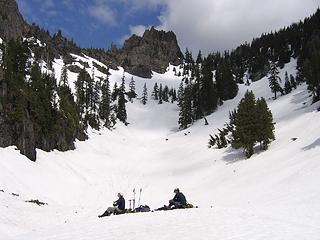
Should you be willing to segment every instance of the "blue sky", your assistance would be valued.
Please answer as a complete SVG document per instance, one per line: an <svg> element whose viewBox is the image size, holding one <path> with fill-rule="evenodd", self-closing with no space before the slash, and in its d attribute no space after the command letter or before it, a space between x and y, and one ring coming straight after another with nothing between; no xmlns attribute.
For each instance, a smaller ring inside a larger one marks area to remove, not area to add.
<svg viewBox="0 0 320 240"><path fill-rule="evenodd" d="M34 22L44 29L48 30L52 34L62 29L63 35L70 39L74 39L75 42L82 47L88 47L109 48L112 42L121 46L124 39L136 31L142 31L146 28L142 26L157 26L161 23L158 18L163 8L161 4L149 6L133 6L133 3L129 1L103 0L44 0L17 0L20 11L28 23ZM142 32L135 32L140 34Z"/></svg>
<svg viewBox="0 0 320 240"><path fill-rule="evenodd" d="M134 33L142 36L145 29L153 26L166 31L171 30L175 32L182 52L187 46L195 56L200 49L205 54L213 51L231 49L245 42L250 42L253 38L258 37L263 33L278 30L313 14L319 6L320 0L211 0L17 0L19 8L27 22L37 24L53 33L61 29L64 36L75 41L81 47L109 48L113 41L120 47L124 40Z"/></svg>

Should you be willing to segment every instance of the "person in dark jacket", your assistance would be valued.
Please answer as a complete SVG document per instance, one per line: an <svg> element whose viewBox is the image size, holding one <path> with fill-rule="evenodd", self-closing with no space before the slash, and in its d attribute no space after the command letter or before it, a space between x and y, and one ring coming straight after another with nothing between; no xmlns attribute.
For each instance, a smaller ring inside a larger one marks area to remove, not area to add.
<svg viewBox="0 0 320 240"><path fill-rule="evenodd" d="M118 200L117 200L113 202L113 207L108 207L108 208L103 214L98 216L99 217L110 216L112 214L120 214L125 212L125 200L122 193L118 193Z"/></svg>
<svg viewBox="0 0 320 240"><path fill-rule="evenodd" d="M169 201L169 208L185 208L187 204L187 202L186 198L182 192L180 192L179 188L175 188L174 191L175 195L174 198Z"/></svg>

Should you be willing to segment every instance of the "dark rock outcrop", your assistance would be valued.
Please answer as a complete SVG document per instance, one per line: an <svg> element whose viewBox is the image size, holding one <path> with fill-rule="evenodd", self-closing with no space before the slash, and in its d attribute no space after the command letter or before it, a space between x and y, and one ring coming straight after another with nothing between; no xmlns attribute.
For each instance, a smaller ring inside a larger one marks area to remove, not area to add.
<svg viewBox="0 0 320 240"><path fill-rule="evenodd" d="M177 43L176 35L171 31L167 32L163 31L159 31L152 27L151 29L145 31L142 37L135 35L132 36L124 42L124 48L118 49L113 45L108 52L108 56L116 62L117 64L122 66L128 72L141 77L150 78L151 76L151 70L160 73L164 73L169 65L169 63L176 65L181 64L183 59L183 55Z"/></svg>
<svg viewBox="0 0 320 240"><path fill-rule="evenodd" d="M26 22L25 22L18 9L18 7L16 1L12 0L0 0L0 37L4 39L2 40L16 39L21 37L25 35L25 34L28 30L28 26Z"/></svg>

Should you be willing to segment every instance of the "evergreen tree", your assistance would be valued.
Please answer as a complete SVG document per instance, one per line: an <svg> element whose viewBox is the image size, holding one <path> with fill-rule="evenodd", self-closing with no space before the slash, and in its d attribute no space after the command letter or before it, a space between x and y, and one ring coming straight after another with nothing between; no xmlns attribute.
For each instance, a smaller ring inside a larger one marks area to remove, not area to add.
<svg viewBox="0 0 320 240"><path fill-rule="evenodd" d="M270 63L269 78L269 85L271 89L271 90L275 95L275 100L277 97L277 92L281 92L282 90L281 85L280 87L279 81L281 80L279 76L278 77L279 72L275 63L273 62Z"/></svg>
<svg viewBox="0 0 320 240"><path fill-rule="evenodd" d="M209 60L208 59L204 59L202 69L202 76L200 84L200 93L199 91L200 104L203 114L203 115L207 115L211 113L217 108L218 98L217 91L215 86L213 82L213 75Z"/></svg>
<svg viewBox="0 0 320 240"><path fill-rule="evenodd" d="M99 113L100 118L104 121L104 126L108 128L110 128L112 127L111 118L111 96L109 79L109 75L107 75L103 82L101 89L101 100L100 104Z"/></svg>
<svg viewBox="0 0 320 240"><path fill-rule="evenodd" d="M78 75L77 79L75 83L75 92L77 100L76 101L77 104L79 109L80 115L84 114L87 107L87 101L86 96L87 98L86 90L86 86L87 78L90 78L89 74L86 72L85 68L83 68Z"/></svg>
<svg viewBox="0 0 320 240"><path fill-rule="evenodd" d="M127 124L126 119L127 121L127 116L125 102L126 104L125 93L125 78L124 74L123 74L121 86L120 85L119 92L117 108L117 118L124 123Z"/></svg>
<svg viewBox="0 0 320 240"><path fill-rule="evenodd" d="M157 82L156 82L153 89L152 96L154 100L159 100L159 90Z"/></svg>
<svg viewBox="0 0 320 240"><path fill-rule="evenodd" d="M296 82L294 76L290 74L290 83L292 87L292 88L296 89L297 87Z"/></svg>
<svg viewBox="0 0 320 240"><path fill-rule="evenodd" d="M261 149L266 150L267 150L269 143L275 139L274 132L274 128L273 117L271 111L270 111L264 98L262 98L257 100L256 104L257 120L257 130L256 134L257 136L257 140L260 144Z"/></svg>
<svg viewBox="0 0 320 240"><path fill-rule="evenodd" d="M199 50L199 52L197 56L196 63L199 64L197 65L202 64L203 60L201 50Z"/></svg>
<svg viewBox="0 0 320 240"><path fill-rule="evenodd" d="M133 102L133 97L134 99L137 95L135 91L135 82L132 76L130 83L129 84L129 88L128 97L130 102Z"/></svg>
<svg viewBox="0 0 320 240"><path fill-rule="evenodd" d="M223 60L218 66L216 72L216 79L218 95L221 100L228 100L233 98L237 95L238 89L237 83L234 80L230 64L227 60Z"/></svg>
<svg viewBox="0 0 320 240"><path fill-rule="evenodd" d="M59 85L62 86L68 86L68 78L67 67L65 63L64 64L62 68L60 79Z"/></svg>
<svg viewBox="0 0 320 240"><path fill-rule="evenodd" d="M246 157L249 158L253 155L254 151L254 146L256 142L257 136L257 122L256 103L254 94L250 91L247 91L243 99L239 102L237 113L235 117L235 128L232 134L232 146L237 149L242 147L244 149Z"/></svg>
<svg viewBox="0 0 320 240"><path fill-rule="evenodd" d="M163 99L162 88L162 84L160 84L159 93L159 104L162 104L163 103Z"/></svg>
<svg viewBox="0 0 320 240"><path fill-rule="evenodd" d="M180 108L181 110L183 103L183 95L184 89L183 80L182 80L179 86L177 97L178 101L178 105Z"/></svg>
<svg viewBox="0 0 320 240"><path fill-rule="evenodd" d="M191 95L192 93L190 84L189 86L188 84L184 90L183 89L182 96L182 101L179 114L179 121L180 128L185 129L189 126L188 125L192 123L193 122L192 113L192 108L191 101L192 97Z"/></svg>
<svg viewBox="0 0 320 240"><path fill-rule="evenodd" d="M146 82L143 87L143 92L141 102L142 100L143 105L146 105L148 98L148 94L146 84Z"/></svg>
<svg viewBox="0 0 320 240"><path fill-rule="evenodd" d="M289 79L287 71L285 74L285 81L284 90L286 94L288 94L292 91L292 87L290 82Z"/></svg>
<svg viewBox="0 0 320 240"><path fill-rule="evenodd" d="M305 78L308 85L308 89L313 92L313 101L315 102L319 100L320 100L320 52L319 48L312 47L313 51L310 53L310 57L305 60L303 66L303 72L304 78ZM316 46L320 47L320 40L319 38L319 42Z"/></svg>
<svg viewBox="0 0 320 240"><path fill-rule="evenodd" d="M163 101L168 102L169 102L169 98L168 93L169 95L169 89L167 85L166 84L162 92L162 97Z"/></svg>
<svg viewBox="0 0 320 240"><path fill-rule="evenodd" d="M117 84L117 82L115 82L112 93L111 97L112 101L116 101L117 97L118 99L119 94L119 90Z"/></svg>
<svg viewBox="0 0 320 240"><path fill-rule="evenodd" d="M3 57L3 62L2 66L4 75L2 80L0 79L3 89L7 89L7 93L8 92L12 93L9 95L5 94L0 94L1 98L1 102L2 106L8 105L10 102L10 109L4 109L4 114L8 117L10 122L22 122L26 118L25 111L27 106L26 83L25 78L27 65L27 61L30 56L30 51L28 47L28 43L26 42L21 43L17 40L10 40L7 45Z"/></svg>

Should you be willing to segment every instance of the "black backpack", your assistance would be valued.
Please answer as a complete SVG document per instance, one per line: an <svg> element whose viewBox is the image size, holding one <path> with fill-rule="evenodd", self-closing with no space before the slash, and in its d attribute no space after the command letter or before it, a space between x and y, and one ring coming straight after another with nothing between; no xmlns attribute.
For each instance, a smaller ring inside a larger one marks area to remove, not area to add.
<svg viewBox="0 0 320 240"><path fill-rule="evenodd" d="M146 205L141 205L135 209L135 212L149 212L150 211L150 207Z"/></svg>

